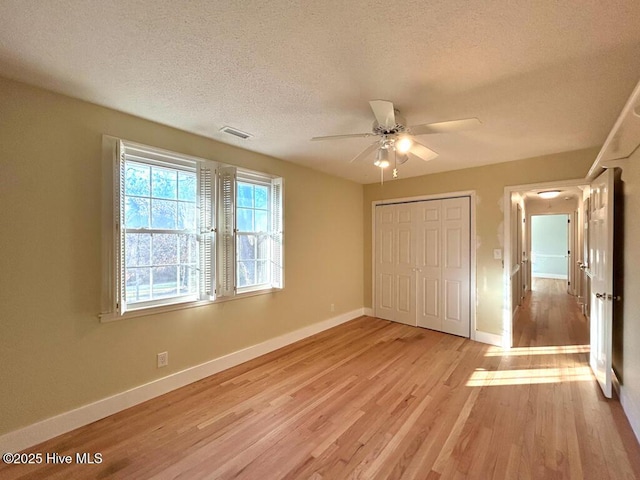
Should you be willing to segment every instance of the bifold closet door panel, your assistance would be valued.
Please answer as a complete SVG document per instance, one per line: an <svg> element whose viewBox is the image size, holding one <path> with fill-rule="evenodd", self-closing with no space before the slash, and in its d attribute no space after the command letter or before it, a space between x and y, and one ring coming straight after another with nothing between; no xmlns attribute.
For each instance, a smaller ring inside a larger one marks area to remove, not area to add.
<svg viewBox="0 0 640 480"><path fill-rule="evenodd" d="M442 200L434 200L416 203L417 215L418 244L417 259L418 263L417 274L418 291L417 296L417 309L418 317L417 322L419 326L440 331L442 327L442 309L441 302L442 280L442 251L441 247L442 227Z"/></svg>
<svg viewBox="0 0 640 480"><path fill-rule="evenodd" d="M396 218L395 209L393 205L387 206L377 206L375 211L376 215L375 254L375 316L388 320L394 320L396 305L394 291L395 262L394 247L394 240L396 225Z"/></svg>
<svg viewBox="0 0 640 480"><path fill-rule="evenodd" d="M443 314L441 331L457 335L468 337L470 332L470 203L468 197L445 199L442 206L442 243L443 247L442 258L443 267L442 272L442 288Z"/></svg>

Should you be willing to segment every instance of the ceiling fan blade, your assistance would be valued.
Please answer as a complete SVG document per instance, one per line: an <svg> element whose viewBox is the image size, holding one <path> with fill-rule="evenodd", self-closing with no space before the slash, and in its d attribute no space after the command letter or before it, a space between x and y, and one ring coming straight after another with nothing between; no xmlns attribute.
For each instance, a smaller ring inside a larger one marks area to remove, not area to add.
<svg viewBox="0 0 640 480"><path fill-rule="evenodd" d="M373 143L363 151L361 152L355 157L349 161L349 163L353 163L355 161L360 160L364 158L368 155L370 154L378 148L380 142L377 141Z"/></svg>
<svg viewBox="0 0 640 480"><path fill-rule="evenodd" d="M419 125L408 127L408 129L412 135L419 135L437 133L446 133L472 129L482 125L479 119L475 118L464 119Z"/></svg>
<svg viewBox="0 0 640 480"><path fill-rule="evenodd" d="M337 139L356 138L360 138L373 136L376 134L370 133L358 133L356 134L333 135L331 136L320 136L311 138L312 141L329 140Z"/></svg>
<svg viewBox="0 0 640 480"><path fill-rule="evenodd" d="M377 121L379 125L388 128L390 128L396 125L396 121L395 116L394 107L392 102L384 100L373 100L369 102L372 110Z"/></svg>
<svg viewBox="0 0 640 480"><path fill-rule="evenodd" d="M439 154L421 144L413 140L413 144L409 151L409 152L425 161L429 161L436 158Z"/></svg>

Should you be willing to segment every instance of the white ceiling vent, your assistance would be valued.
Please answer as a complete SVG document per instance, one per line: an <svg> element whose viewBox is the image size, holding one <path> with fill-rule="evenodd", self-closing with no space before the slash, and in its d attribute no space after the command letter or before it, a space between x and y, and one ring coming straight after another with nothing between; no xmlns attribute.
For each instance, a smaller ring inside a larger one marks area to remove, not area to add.
<svg viewBox="0 0 640 480"><path fill-rule="evenodd" d="M250 134L229 126L225 126L220 129L220 133L221 132L235 136L244 140L245 140L254 136Z"/></svg>

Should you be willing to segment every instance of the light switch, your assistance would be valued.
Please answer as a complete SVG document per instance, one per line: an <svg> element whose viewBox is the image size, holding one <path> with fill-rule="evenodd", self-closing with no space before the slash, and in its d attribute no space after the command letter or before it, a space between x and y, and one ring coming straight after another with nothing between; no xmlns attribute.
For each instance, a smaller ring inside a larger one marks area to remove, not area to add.
<svg viewBox="0 0 640 480"><path fill-rule="evenodd" d="M502 258L502 250L500 249L494 249L493 252L493 258L497 260L501 260Z"/></svg>

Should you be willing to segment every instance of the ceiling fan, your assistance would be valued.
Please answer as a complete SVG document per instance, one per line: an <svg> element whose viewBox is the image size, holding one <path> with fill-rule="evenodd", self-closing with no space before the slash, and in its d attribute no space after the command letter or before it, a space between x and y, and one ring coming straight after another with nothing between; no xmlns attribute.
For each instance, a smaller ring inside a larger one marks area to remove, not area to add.
<svg viewBox="0 0 640 480"><path fill-rule="evenodd" d="M411 126L406 126L406 121L400 114L391 101L381 100L373 100L369 102L375 118L371 133L350 134L312 137L312 141L378 136L377 140L352 159L350 163L363 158L377 150L374 165L383 169L390 165L390 153L394 154L394 161L396 166L405 163L408 159L409 153L425 161L431 160L437 157L437 153L418 142L413 136L438 133L447 133L471 129L482 124L477 118L472 118ZM396 173L394 168L394 178Z"/></svg>

